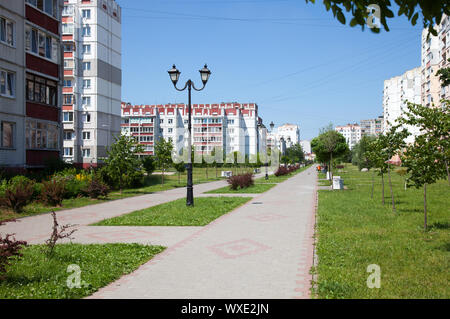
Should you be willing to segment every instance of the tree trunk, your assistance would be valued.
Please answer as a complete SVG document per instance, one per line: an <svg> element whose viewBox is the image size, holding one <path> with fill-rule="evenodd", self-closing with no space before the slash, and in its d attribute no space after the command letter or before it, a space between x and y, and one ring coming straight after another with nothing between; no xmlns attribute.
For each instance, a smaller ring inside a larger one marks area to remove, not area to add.
<svg viewBox="0 0 450 319"><path fill-rule="evenodd" d="M424 185L424 230L427 231L427 209L426 192L426 182Z"/></svg>
<svg viewBox="0 0 450 319"><path fill-rule="evenodd" d="M329 175L331 181L333 179L332 168L333 158L332 153L331 151L331 156L329 170L330 174Z"/></svg>
<svg viewBox="0 0 450 319"><path fill-rule="evenodd" d="M162 184L164 184L164 167L162 170Z"/></svg>
<svg viewBox="0 0 450 319"><path fill-rule="evenodd" d="M448 183L450 187L450 175L449 170L448 163L446 160L446 168L448 179Z"/></svg>
<svg viewBox="0 0 450 319"><path fill-rule="evenodd" d="M390 191L392 203L392 207L394 212L396 212L395 205L395 203L393 191L392 184L391 180L390 167L388 167L388 173L389 181Z"/></svg>
<svg viewBox="0 0 450 319"><path fill-rule="evenodd" d="M384 190L384 176L382 172L381 176L382 182L382 204L385 205Z"/></svg>
<svg viewBox="0 0 450 319"><path fill-rule="evenodd" d="M215 166L215 170L216 180L218 177L218 170L217 166Z"/></svg>
<svg viewBox="0 0 450 319"><path fill-rule="evenodd" d="M374 189L374 179L375 171L373 171L372 178L372 186L371 195L371 199L373 199Z"/></svg>
<svg viewBox="0 0 450 319"><path fill-rule="evenodd" d="M180 181L181 177L181 173L179 171L178 174L178 184L182 183L181 182L181 179Z"/></svg>
<svg viewBox="0 0 450 319"><path fill-rule="evenodd" d="M208 166L206 166L206 180L208 180Z"/></svg>

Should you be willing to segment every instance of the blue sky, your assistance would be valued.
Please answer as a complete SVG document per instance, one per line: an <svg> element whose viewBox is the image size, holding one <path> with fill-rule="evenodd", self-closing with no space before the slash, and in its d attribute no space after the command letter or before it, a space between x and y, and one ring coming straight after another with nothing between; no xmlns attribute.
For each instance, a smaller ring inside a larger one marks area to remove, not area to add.
<svg viewBox="0 0 450 319"><path fill-rule="evenodd" d="M256 102L259 107L260 115L266 125L272 121L277 126L287 122L300 125L301 139L310 139L317 136L319 129L330 123L340 125L382 115L382 99L383 81L420 65L420 53L421 21L413 28L404 16L390 20L390 32L373 33L366 29L341 25L325 8L320 0L315 4L307 3L303 0L116 0L122 8L122 100L134 104L187 103L187 92L175 92L167 73L174 62L181 72L180 85L190 78L200 86L199 70L206 62L213 73L204 91L193 93L192 103L241 102Z"/></svg>

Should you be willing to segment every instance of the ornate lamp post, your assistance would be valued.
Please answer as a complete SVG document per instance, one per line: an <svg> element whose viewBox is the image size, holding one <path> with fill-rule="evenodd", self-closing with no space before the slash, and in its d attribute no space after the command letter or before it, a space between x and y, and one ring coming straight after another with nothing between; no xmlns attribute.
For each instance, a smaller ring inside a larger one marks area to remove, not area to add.
<svg viewBox="0 0 450 319"><path fill-rule="evenodd" d="M177 88L177 83L181 72L173 65L172 69L168 71L171 80L176 90L183 91L187 88L188 90L188 151L187 176L187 189L186 206L194 206L193 189L192 166L192 154L191 141L192 137L191 128L191 90L193 87L195 91L200 91L204 89L209 78L211 73L206 64L203 69L199 70L201 77L203 88L197 89L191 79L188 80L185 85L182 89Z"/></svg>

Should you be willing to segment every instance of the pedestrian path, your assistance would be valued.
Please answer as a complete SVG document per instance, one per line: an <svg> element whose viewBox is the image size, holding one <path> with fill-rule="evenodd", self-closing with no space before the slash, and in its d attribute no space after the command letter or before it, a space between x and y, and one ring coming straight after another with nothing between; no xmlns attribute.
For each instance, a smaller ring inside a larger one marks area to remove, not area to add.
<svg viewBox="0 0 450 319"><path fill-rule="evenodd" d="M313 259L313 237L317 183L317 173L314 166L296 175L266 192L255 196L250 202L221 217L204 227L187 229L187 237L171 246L134 272L101 289L89 298L252 298L309 298L311 276L309 272ZM150 228L142 228L143 232Z"/></svg>
<svg viewBox="0 0 450 319"><path fill-rule="evenodd" d="M88 225L102 220L118 216L185 197L187 188L176 188L170 190L116 200L98 204L60 211L56 211L57 219L60 225L67 224L76 225L77 230L73 235L72 243L80 243L135 242L145 244L162 245L167 247L183 239L197 231L197 227L145 227L144 231L142 227L94 227ZM50 213L22 218L14 223L8 223L0 228L0 234L15 234L16 239L26 241L30 244L38 244L43 243L49 238L52 231L53 220ZM194 196L216 196L216 194L201 194L228 185L225 180L211 182L194 185ZM69 242L69 238L60 242L62 243ZM260 173L256 175L256 178L264 176Z"/></svg>

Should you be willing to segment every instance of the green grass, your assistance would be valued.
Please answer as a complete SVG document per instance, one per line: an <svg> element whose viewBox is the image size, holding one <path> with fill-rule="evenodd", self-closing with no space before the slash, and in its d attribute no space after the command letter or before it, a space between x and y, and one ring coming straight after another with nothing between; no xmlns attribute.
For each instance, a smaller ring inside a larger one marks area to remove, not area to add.
<svg viewBox="0 0 450 319"><path fill-rule="evenodd" d="M274 175L273 174L268 176L268 180L265 179L265 177L260 177L262 178L255 179L255 183L280 183L304 171L310 167L312 165L307 165L306 167L302 167L296 171L287 175L279 176L278 177Z"/></svg>
<svg viewBox="0 0 450 319"><path fill-rule="evenodd" d="M185 198L180 199L141 210L135 211L124 215L101 221L91 225L98 226L204 226L222 215L227 213L242 205L252 199L251 197L224 197L200 197L194 198L194 207L187 207Z"/></svg>
<svg viewBox="0 0 450 319"><path fill-rule="evenodd" d="M230 189L230 186L227 186L213 190L204 193L223 194L229 194L227 193L234 194L234 193L253 194L262 193L267 191L276 185L274 182L274 184L264 183L266 184L261 183L259 184L255 184L249 187L245 188L240 188L236 190L234 190Z"/></svg>
<svg viewBox="0 0 450 319"><path fill-rule="evenodd" d="M53 210L56 211L87 206L113 200L142 195L149 194L156 192L163 191L186 186L187 175L186 171L178 176L178 173L171 175L164 175L164 184L162 184L162 175L152 175L145 178L145 186L137 188L124 189L121 194L119 191L114 191L110 193L107 199L91 199L86 197L82 197L63 200L62 207L47 207L38 202L34 202L24 207L24 211L18 214L10 210L0 208L0 220L4 220L12 218L18 218L46 213L47 213ZM208 175L205 168L193 168L193 185L225 179L220 177L222 170L231 170L231 168L222 168L218 169L218 178L214 177L216 173L214 168L208 168ZM244 169L238 168L238 172L242 171L251 170L248 168ZM233 173L235 170L233 167Z"/></svg>
<svg viewBox="0 0 450 319"><path fill-rule="evenodd" d="M429 231L423 232L423 189L404 189L404 179L394 172L392 176L397 212L392 212L388 182L385 177L385 207L381 202L381 178L377 176L374 196L371 200L371 182L372 172L364 173L357 171L356 167L347 164L345 173L339 173L348 189L341 191L319 191L319 198L317 232L318 240L317 252L319 264L315 270L318 275L317 298L450 298L450 280L450 211L448 203L450 196L450 188L445 180L427 187ZM366 283L368 277L367 268L371 263L381 266L381 288L368 289Z"/></svg>
<svg viewBox="0 0 450 319"><path fill-rule="evenodd" d="M10 266L5 279L0 281L0 299L58 299L81 298L91 295L100 288L118 279L125 274L129 274L157 254L165 249L160 246L147 246L136 244L106 244L102 245L96 244L87 245L75 244L56 245L54 256L48 260L41 251L42 245L27 246L23 250L23 258L15 262ZM67 272L68 266L72 264L79 265L81 272L81 288L68 288L67 283L68 277L75 272Z"/></svg>

